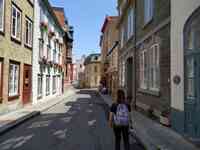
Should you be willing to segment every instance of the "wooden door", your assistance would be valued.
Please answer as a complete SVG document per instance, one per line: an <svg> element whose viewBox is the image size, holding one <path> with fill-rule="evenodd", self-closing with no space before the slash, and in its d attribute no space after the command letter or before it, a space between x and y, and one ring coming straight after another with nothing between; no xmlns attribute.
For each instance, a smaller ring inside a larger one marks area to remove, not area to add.
<svg viewBox="0 0 200 150"><path fill-rule="evenodd" d="M31 101L31 97L32 81L32 66L28 65L24 65L24 69L23 82L23 104L26 104L30 102Z"/></svg>

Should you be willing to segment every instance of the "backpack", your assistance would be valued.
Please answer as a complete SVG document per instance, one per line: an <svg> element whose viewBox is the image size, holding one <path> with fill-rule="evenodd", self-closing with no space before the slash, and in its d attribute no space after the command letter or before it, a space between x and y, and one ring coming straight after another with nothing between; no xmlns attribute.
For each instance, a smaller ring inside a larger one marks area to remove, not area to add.
<svg viewBox="0 0 200 150"><path fill-rule="evenodd" d="M126 104L118 104L117 108L116 113L114 116L114 124L117 126L128 126L129 124L129 111Z"/></svg>

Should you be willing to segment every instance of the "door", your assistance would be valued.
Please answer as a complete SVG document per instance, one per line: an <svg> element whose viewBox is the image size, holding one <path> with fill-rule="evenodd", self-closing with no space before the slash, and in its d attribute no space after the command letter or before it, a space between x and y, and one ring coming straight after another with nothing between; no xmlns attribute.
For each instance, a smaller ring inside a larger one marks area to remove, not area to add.
<svg viewBox="0 0 200 150"><path fill-rule="evenodd" d="M127 96L129 101L132 101L133 95L133 60L134 59L130 58L127 60L126 67L126 75L127 79L126 77L126 82L127 88L126 86L127 90Z"/></svg>
<svg viewBox="0 0 200 150"><path fill-rule="evenodd" d="M23 104L27 104L27 103L31 102L31 97L32 81L32 77L31 79L32 75L32 66L28 65L24 65L23 84Z"/></svg>
<svg viewBox="0 0 200 150"><path fill-rule="evenodd" d="M194 138L200 138L200 116L199 118L200 110L200 41L200 14L199 16L191 17L185 27L184 41L185 47L185 53L184 51L185 59L185 103L184 107L185 113L185 130L186 134Z"/></svg>
<svg viewBox="0 0 200 150"><path fill-rule="evenodd" d="M200 58L200 54L196 54L191 51L190 51L188 55L185 56L186 66L186 71L185 78L186 82L185 83L186 89L185 108L185 130L187 134L193 137L195 137L197 136L198 124L197 119L198 109L198 103L200 96L199 86L200 80L200 66L199 62Z"/></svg>

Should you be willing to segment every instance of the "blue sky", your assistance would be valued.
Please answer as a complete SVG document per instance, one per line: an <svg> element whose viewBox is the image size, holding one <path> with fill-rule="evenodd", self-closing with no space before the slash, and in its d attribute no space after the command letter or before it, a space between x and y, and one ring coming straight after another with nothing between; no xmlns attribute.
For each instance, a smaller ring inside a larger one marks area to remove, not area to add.
<svg viewBox="0 0 200 150"><path fill-rule="evenodd" d="M68 19L70 24L74 26L75 32L75 39L73 51L73 54L76 59L81 57L84 54L88 55L89 54L95 52L100 52L99 41L101 28L106 15L116 15L117 13L116 7L117 1L118 0L50 0L51 4L54 6L60 6L65 8L65 12L66 16Z"/></svg>

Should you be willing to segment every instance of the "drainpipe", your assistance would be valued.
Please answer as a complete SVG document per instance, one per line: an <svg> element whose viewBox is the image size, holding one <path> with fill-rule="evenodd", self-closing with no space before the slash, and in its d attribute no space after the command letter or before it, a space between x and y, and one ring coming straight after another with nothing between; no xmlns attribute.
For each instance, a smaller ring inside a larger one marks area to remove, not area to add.
<svg viewBox="0 0 200 150"><path fill-rule="evenodd" d="M136 52L137 46L136 45L137 41L137 37L136 32L137 34L136 29L137 29L136 25L137 27L136 21L137 23L137 0L135 0L135 5L134 10L135 8L135 14L134 18L135 22L135 27L134 25L135 29L134 31L135 33L135 37L134 52L134 71L135 75L134 73L135 83L134 87L135 86L134 88L135 90L134 97L134 106L136 111L137 107L137 103L136 105L137 101L137 97L136 94L137 90L137 86L136 81L137 83L136 70L137 66L136 63L137 61L136 60L137 56L136 58Z"/></svg>

